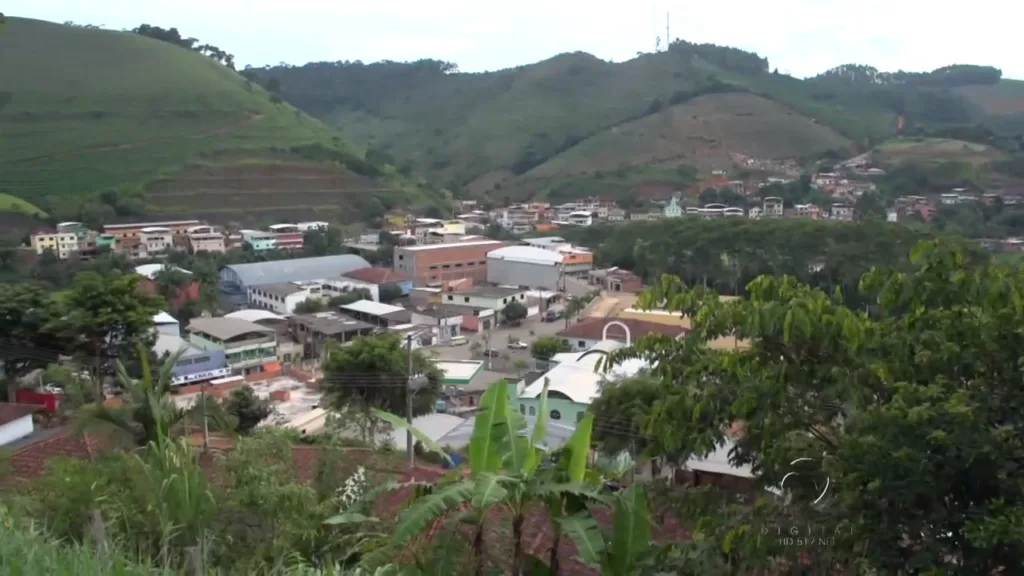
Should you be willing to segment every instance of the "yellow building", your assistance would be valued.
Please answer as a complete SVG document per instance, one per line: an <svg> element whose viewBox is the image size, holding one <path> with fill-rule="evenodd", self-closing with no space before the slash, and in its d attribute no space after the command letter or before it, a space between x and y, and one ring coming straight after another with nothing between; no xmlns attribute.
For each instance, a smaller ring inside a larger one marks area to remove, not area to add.
<svg viewBox="0 0 1024 576"><path fill-rule="evenodd" d="M70 257L77 256L79 243L78 236L75 232L69 232L48 231L30 235L30 245L38 255L42 255L46 250L50 250L60 259L64 260Z"/></svg>
<svg viewBox="0 0 1024 576"><path fill-rule="evenodd" d="M690 330L692 326L690 317L680 315L679 313L662 310L644 310L636 308L628 308L617 314L618 318L634 319L661 324L682 327ZM711 348L717 350L740 349L749 347L748 341L738 340L732 336L723 336L709 343ZM730 301L738 298L734 296L720 296L721 301Z"/></svg>

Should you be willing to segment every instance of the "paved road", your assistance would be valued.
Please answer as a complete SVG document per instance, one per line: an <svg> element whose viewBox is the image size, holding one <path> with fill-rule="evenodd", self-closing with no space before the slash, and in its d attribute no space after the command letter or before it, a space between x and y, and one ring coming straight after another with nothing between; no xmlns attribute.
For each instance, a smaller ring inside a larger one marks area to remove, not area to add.
<svg viewBox="0 0 1024 576"><path fill-rule="evenodd" d="M525 319L519 327L502 326L486 334L464 333L470 343L479 342L482 350L488 347L499 351L501 357L488 359L481 353L473 356L469 345L457 346L439 346L426 349L436 352L442 360L482 360L490 363L484 366L491 371L515 375L519 370L514 366L516 359L523 360L532 368L534 364L529 348L522 350L513 350L508 348L509 338L530 344L538 337L554 335L565 328L565 320L553 322L541 322L539 317ZM488 345L486 337L491 340Z"/></svg>

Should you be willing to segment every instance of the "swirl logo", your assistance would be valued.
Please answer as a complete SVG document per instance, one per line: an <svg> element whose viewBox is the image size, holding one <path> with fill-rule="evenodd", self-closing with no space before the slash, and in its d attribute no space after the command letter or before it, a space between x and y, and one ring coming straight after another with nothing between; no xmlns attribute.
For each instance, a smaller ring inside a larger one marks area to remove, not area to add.
<svg viewBox="0 0 1024 576"><path fill-rule="evenodd" d="M801 481L794 478L801 476L808 477L818 476L821 470L812 470L811 464L817 460L807 457L794 459L789 465L797 470L786 473L781 482L780 481L779 490L784 491L787 480L793 479L794 482ZM810 479L816 491L820 491L817 497L811 504L819 504L828 492L830 485L830 479L825 475L823 483L815 478Z"/></svg>

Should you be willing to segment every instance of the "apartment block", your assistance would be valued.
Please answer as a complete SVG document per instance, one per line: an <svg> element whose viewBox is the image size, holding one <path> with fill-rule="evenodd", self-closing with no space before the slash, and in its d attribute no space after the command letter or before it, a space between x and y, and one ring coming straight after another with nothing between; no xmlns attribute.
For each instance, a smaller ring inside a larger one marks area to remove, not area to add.
<svg viewBox="0 0 1024 576"><path fill-rule="evenodd" d="M467 278L480 282L487 279L487 253L505 246L504 242L491 240L419 246L394 247L393 269L412 277L419 283L435 283Z"/></svg>
<svg viewBox="0 0 1024 576"><path fill-rule="evenodd" d="M41 255L48 250L52 251L59 259L63 260L73 257L77 257L79 246L79 239L77 234L73 232L46 231L30 235L30 244L37 254Z"/></svg>

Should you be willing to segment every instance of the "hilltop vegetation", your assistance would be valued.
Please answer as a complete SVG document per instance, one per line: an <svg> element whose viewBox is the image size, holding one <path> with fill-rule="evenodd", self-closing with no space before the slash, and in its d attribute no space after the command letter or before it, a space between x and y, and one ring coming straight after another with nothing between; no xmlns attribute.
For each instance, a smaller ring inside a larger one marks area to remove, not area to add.
<svg viewBox="0 0 1024 576"><path fill-rule="evenodd" d="M993 111L1016 111L1007 101L1016 96L997 68L955 65L928 72L883 73L866 66L842 66L805 81L777 73L766 59L740 49L676 41L667 49L616 64L583 53L563 54L535 64L495 72L465 74L455 64L428 59L410 63L342 61L248 69L242 73L260 84L279 88L282 97L305 111L343 128L348 137L403 165L476 192L515 197L567 187L582 188L583 174L610 173L628 166L641 168L688 165L704 172L732 167L730 152L769 158L813 158L827 152L846 154L865 151L896 134L901 115L905 134L960 138L935 131L974 130L979 123L1005 137L1013 133L997 129ZM539 184L537 178L553 179L550 184Z"/></svg>
<svg viewBox="0 0 1024 576"><path fill-rule="evenodd" d="M301 192L285 198L264 196L255 201L228 195L218 198L216 188L195 188L193 192L208 195L206 208L222 210L271 211L286 205L306 206L306 216L330 217L359 216L350 201L365 188L407 189L409 184L390 167L365 161L362 152L343 141L336 130L297 109L231 70L231 54L189 38L176 42L180 33L143 25L131 33L10 17L0 39L0 131L0 192L20 198L58 218L123 218L169 215L196 215L190 200L178 203L149 196L154 181L175 181L189 165L206 162L229 163L238 178L264 164L288 163L300 182L305 168L317 174L332 171L336 184L318 190L331 198L304 198ZM413 188L399 199L402 204L427 203L438 194ZM286 191L303 190L279 179L269 187ZM239 179L222 178L220 190L238 188ZM360 189L348 190L346 180L359 182Z"/></svg>

